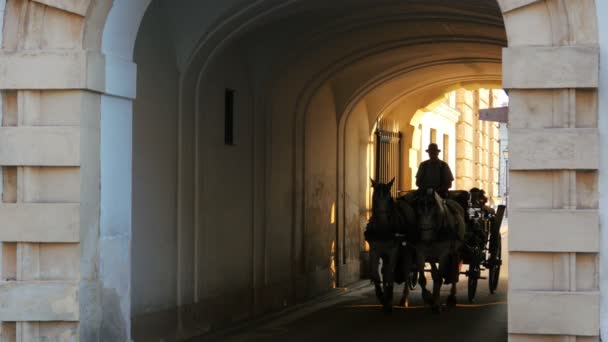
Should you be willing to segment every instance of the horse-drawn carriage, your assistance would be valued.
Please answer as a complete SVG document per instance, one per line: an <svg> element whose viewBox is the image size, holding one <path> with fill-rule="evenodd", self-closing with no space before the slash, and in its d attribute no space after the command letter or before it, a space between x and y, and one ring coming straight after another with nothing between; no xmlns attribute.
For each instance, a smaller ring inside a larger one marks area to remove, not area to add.
<svg viewBox="0 0 608 342"><path fill-rule="evenodd" d="M474 188L469 191L450 191L445 201L433 191L410 191L394 201L389 193L393 182L384 184L371 181L375 191L372 206L372 215L365 234L372 247L371 252L372 277L379 300L383 303L385 311L391 312L393 283L405 283L403 296L399 305L407 306L408 291L420 283L424 300L436 311L440 311L439 291L442 284L451 284L452 288L448 300L448 305L455 305L458 274L465 274L468 279L468 296L470 303L474 300L479 279L483 279L481 271L489 270L489 288L491 293L495 292L498 285L501 263L501 242L500 227L506 206L498 206L497 213L485 204L487 200L482 190ZM426 288L425 272L430 272L434 280L432 295ZM382 259L381 278L378 273L379 259ZM460 272L463 264L469 265L467 272ZM424 263L430 263L431 269L425 270Z"/></svg>
<svg viewBox="0 0 608 342"><path fill-rule="evenodd" d="M470 302L474 301L479 279L485 279L480 273L485 270L490 271L487 276L490 293L495 293L498 285L502 261L501 248L502 244L500 230L505 210L505 205L499 205L496 211L485 204L487 200L482 189L473 188L469 191L449 191L448 198L458 202L464 210L466 227L464 245L461 251L462 263L468 265L468 271L461 273L467 275L468 285L468 298Z"/></svg>

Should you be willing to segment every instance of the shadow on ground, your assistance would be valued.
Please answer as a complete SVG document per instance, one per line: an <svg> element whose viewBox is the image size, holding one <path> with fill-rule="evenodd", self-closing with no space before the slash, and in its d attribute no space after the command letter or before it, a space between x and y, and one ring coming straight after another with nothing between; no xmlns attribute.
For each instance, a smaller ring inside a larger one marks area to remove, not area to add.
<svg viewBox="0 0 608 342"><path fill-rule="evenodd" d="M430 309L423 306L419 287L410 295L410 308L395 307L391 315L384 315L374 295L373 287L367 283L360 283L361 286L343 291L341 295L331 297L304 305L297 309L274 315L272 319L268 319L227 332L195 338L189 342L226 341L234 342L265 341L368 341L409 340L419 342L425 341L440 342L482 342L498 342L507 341L507 291L508 252L508 227L506 219L500 232L503 238L503 263L500 283L496 294L489 293L487 280L479 280L475 303L469 305L467 297L467 278L461 275L458 287L458 305L454 308L445 307L440 315L432 313ZM399 286L395 289L394 304L398 303L403 286ZM449 292L449 286L444 286L442 296L443 303ZM431 281L428 289L432 289Z"/></svg>
<svg viewBox="0 0 608 342"><path fill-rule="evenodd" d="M466 277L462 276L459 285L458 306L454 308L445 308L439 316L422 304L419 288L412 293L409 308L395 307L391 315L383 314L370 285L350 290L339 296L306 307L284 315L280 315L274 320L227 335L200 338L193 341L314 341L338 340L351 341L382 341L392 339L423 341L449 342L462 341L472 342L481 341L507 341L507 298L506 279L502 279L497 293L492 295L488 292L486 280L480 280L476 302L470 305L467 300ZM396 288L395 305L399 298L402 287ZM445 286L442 295L444 302L450 288Z"/></svg>

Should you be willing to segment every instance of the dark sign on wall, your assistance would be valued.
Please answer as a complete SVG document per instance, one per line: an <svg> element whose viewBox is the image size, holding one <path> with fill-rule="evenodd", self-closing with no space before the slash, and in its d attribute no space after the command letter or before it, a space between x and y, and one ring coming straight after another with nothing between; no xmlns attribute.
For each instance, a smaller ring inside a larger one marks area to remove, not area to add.
<svg viewBox="0 0 608 342"><path fill-rule="evenodd" d="M508 115L509 107L495 107L497 108L481 109L479 111L479 120L506 123L508 122Z"/></svg>

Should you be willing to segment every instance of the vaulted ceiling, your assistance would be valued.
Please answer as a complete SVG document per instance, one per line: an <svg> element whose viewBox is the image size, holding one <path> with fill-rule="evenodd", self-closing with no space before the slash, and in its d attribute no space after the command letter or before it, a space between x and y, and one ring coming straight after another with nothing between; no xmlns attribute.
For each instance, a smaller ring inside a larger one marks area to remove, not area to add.
<svg viewBox="0 0 608 342"><path fill-rule="evenodd" d="M184 0L177 6L165 0L167 11L173 23L178 65L182 69L192 61L201 42L215 37L224 46L237 46L237 51L248 59L255 89L267 89L279 79L290 78L290 87L301 87L301 93L312 93L321 87L329 84L334 92L338 121L359 104L366 104L370 121L406 102L414 111L456 85L476 84L491 87L501 87L501 48L508 45L502 16L496 0L302 0L280 1L229 0L220 4L215 2ZM223 29L222 35L216 33Z"/></svg>

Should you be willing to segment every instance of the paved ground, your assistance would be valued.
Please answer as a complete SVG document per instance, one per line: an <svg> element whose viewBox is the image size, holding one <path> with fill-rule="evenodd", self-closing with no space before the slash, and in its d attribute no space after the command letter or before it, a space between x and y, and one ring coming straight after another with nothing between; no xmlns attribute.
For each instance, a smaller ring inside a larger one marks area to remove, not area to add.
<svg viewBox="0 0 608 342"><path fill-rule="evenodd" d="M466 277L461 276L458 299L460 304L453 308L445 308L440 315L434 314L422 304L419 288L412 293L409 309L395 307L393 314L388 316L382 313L374 295L372 286L367 283L360 283L358 288L345 289L343 294L310 304L284 314L277 315L274 319L224 335L209 336L193 340L193 342L216 341L242 342L248 341L368 341L403 340L443 342L507 341L507 260L505 260L499 288L497 293L493 295L489 293L487 280L480 280L476 303L467 304ZM506 223L503 229L503 251L508 251ZM399 298L402 287L397 287L395 295L395 304ZM444 287L444 301L449 287Z"/></svg>

